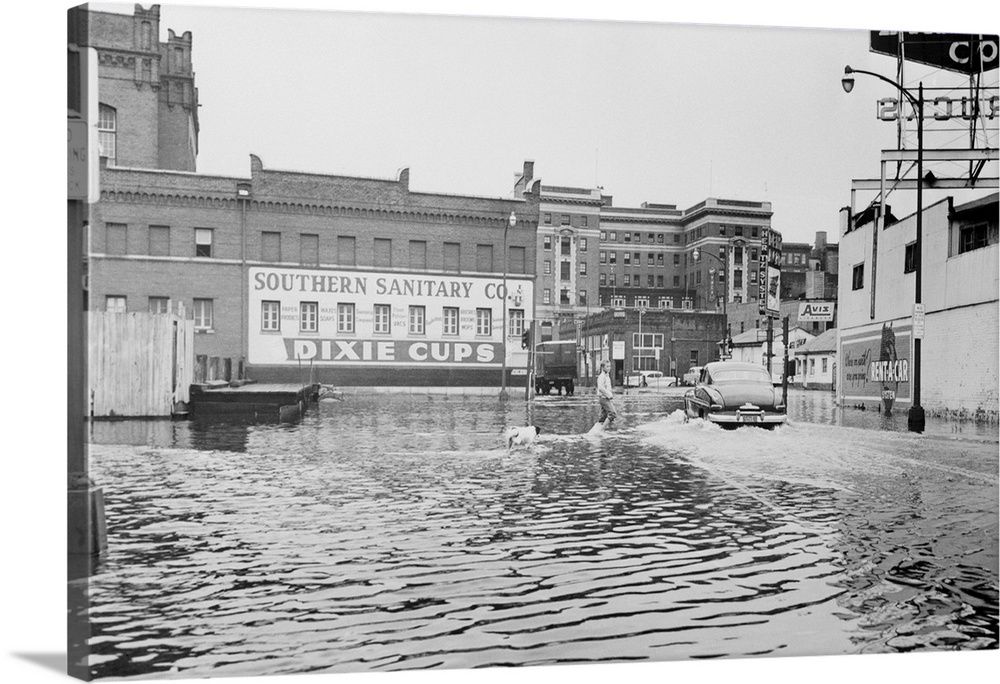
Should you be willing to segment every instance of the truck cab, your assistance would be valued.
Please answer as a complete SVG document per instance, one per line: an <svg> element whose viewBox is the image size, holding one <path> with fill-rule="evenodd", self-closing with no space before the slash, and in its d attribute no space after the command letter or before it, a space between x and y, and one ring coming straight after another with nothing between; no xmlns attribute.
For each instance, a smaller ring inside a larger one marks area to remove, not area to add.
<svg viewBox="0 0 1000 684"><path fill-rule="evenodd" d="M564 392L568 396L573 395L577 376L577 340L541 342L535 346L534 383L536 394L549 394L554 387L560 395Z"/></svg>

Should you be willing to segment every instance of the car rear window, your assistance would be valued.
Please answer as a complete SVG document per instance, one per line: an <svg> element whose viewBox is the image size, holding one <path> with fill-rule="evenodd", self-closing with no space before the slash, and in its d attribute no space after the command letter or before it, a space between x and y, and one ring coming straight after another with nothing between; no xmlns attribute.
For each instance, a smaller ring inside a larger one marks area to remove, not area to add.
<svg viewBox="0 0 1000 684"><path fill-rule="evenodd" d="M713 384L753 381L758 382L768 382L771 380L765 370L747 369L745 370L725 370L716 372L712 376L712 380Z"/></svg>

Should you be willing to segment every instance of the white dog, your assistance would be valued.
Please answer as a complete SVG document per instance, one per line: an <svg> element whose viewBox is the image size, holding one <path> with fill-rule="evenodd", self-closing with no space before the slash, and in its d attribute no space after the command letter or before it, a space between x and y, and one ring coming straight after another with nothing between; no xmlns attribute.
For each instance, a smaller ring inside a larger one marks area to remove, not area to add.
<svg viewBox="0 0 1000 684"><path fill-rule="evenodd" d="M521 445L528 447L534 443L536 436L540 433L540 429L535 426L526 426L524 427L508 427L503 431L503 435L507 443L507 450L510 451L514 445Z"/></svg>

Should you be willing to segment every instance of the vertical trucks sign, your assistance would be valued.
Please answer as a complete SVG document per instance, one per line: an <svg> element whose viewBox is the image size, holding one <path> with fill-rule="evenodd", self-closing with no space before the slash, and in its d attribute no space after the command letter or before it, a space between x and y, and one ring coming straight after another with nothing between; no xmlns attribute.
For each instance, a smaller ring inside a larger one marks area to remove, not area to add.
<svg viewBox="0 0 1000 684"><path fill-rule="evenodd" d="M500 278L450 276L433 274L252 267L249 271L248 362L261 365L296 365L300 363L353 366L378 366L501 367L503 347L504 284ZM507 320L516 322L517 337L532 315L533 285L529 279L507 277Z"/></svg>
<svg viewBox="0 0 1000 684"><path fill-rule="evenodd" d="M762 237L760 256L758 264L758 292L759 314L763 316L776 317L780 314L780 263L782 247L782 239L780 234L765 228Z"/></svg>

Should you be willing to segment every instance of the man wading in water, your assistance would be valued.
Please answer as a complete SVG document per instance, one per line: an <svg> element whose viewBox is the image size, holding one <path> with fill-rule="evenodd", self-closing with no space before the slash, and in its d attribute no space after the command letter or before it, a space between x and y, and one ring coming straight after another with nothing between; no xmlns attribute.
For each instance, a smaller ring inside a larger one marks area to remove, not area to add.
<svg viewBox="0 0 1000 684"><path fill-rule="evenodd" d="M609 371L610 367L609 361L605 360L601 362L597 386L597 393L601 409L598 425L601 425L605 429L609 429L614 421L617 417L617 412L614 406L612 388Z"/></svg>

